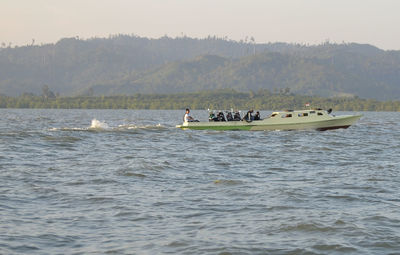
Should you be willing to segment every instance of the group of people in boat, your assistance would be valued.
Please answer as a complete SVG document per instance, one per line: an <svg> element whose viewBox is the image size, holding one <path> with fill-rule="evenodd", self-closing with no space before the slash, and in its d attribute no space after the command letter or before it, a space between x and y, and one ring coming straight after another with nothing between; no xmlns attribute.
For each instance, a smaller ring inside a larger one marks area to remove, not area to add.
<svg viewBox="0 0 400 255"><path fill-rule="evenodd" d="M214 112L210 112L209 117L209 121L241 121L242 119L239 112L238 111L234 112L227 112L226 117L222 111L219 111L216 115Z"/></svg>
<svg viewBox="0 0 400 255"><path fill-rule="evenodd" d="M249 110L245 116L244 116L242 120L250 122L250 121L254 121L261 120L260 113L258 110L254 116L253 117L253 112L254 112L252 108L251 110Z"/></svg>
<svg viewBox="0 0 400 255"><path fill-rule="evenodd" d="M253 115L254 111L251 108L243 118L242 118L239 111L228 111L226 114L226 118L222 110L217 113L211 111L209 117L209 121L245 121L249 122L259 120L261 120L260 113L258 110L255 115ZM187 108L184 117L184 122L198 122L198 120L194 119L190 114L190 109Z"/></svg>

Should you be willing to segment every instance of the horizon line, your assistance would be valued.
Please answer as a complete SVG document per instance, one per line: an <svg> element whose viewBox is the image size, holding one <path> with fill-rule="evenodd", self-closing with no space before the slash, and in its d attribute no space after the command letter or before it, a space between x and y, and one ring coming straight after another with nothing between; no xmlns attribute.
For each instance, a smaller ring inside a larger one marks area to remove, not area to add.
<svg viewBox="0 0 400 255"><path fill-rule="evenodd" d="M370 43L354 42L346 42L344 41L340 42L332 41L329 39L324 40L319 43L301 42L270 41L268 42L256 42L253 36L247 36L244 38L239 40L230 38L226 36L209 35L205 37L194 37L188 36L183 33L181 35L171 36L165 34L162 36L155 37L149 36L144 36L138 35L134 33L117 33L115 34L110 34L107 36L100 36L96 35L89 37L82 37L78 35L74 36L70 36L62 37L55 41L51 42L37 42L33 37L30 44L15 44L12 42L7 43L3 41L0 45L0 49L4 49L11 48L13 49L22 47L39 46L54 45L61 41L65 39L73 39L81 41L87 41L99 39L111 39L125 36L133 38L147 39L152 40L160 40L164 38L177 39L183 39L202 40L213 39L220 40L228 42L232 42L246 44L264 45L273 44L279 44L279 43L298 46L305 47L313 47L325 45L349 45L353 44L362 45L366 45L371 46L383 51L400 51L400 49L384 49Z"/></svg>

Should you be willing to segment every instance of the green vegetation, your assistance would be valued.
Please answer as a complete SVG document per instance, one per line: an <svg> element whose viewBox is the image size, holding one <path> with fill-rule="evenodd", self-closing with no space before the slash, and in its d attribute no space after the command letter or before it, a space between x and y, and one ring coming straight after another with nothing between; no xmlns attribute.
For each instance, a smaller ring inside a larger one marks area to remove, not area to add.
<svg viewBox="0 0 400 255"><path fill-rule="evenodd" d="M305 96L289 94L287 90L279 94L274 94L267 90L260 90L256 92L251 91L248 93L239 92L229 89L224 90L208 91L193 93L167 94L149 95L139 94L131 96L103 96L95 97L91 96L79 97L55 97L37 96L30 94L26 94L19 97L0 96L0 108L44 108L81 109L183 109L187 107L194 109L228 109L232 108L237 109L279 110L286 109L303 109L306 103L310 103L312 107L325 109L332 108L336 111L340 110L351 111L400 111L400 101L387 101L383 102L370 99L350 98L328 98ZM47 90L42 93L49 93Z"/></svg>
<svg viewBox="0 0 400 255"><path fill-rule="evenodd" d="M349 43L339 44L326 43L311 46L296 44L277 43L257 44L247 40L238 42L221 38L211 37L199 39L185 37L171 38L166 36L158 39L153 39L124 35L119 35L106 38L94 38L86 40L75 38L65 38L54 44L32 45L21 47L0 47L0 94L17 97L23 93L40 93L44 85L63 96L120 95L151 94L171 94L230 88L239 91L256 91L264 89L277 92L288 89L295 94L326 97L356 96L381 100L400 100L400 51L385 51L370 45Z"/></svg>

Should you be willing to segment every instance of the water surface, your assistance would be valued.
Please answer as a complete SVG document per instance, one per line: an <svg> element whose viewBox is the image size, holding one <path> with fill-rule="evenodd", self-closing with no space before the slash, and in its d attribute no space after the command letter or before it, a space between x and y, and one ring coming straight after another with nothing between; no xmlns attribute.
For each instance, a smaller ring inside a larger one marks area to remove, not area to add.
<svg viewBox="0 0 400 255"><path fill-rule="evenodd" d="M400 113L366 113L358 123L350 128L323 132L313 131L273 131L268 132L179 130L174 127L182 120L183 111L83 110L19 110L1 109L0 115L0 254L11 254L207 254L397 254L400 250L400 201L399 197L400 177ZM207 118L206 111L192 111L193 116L203 119Z"/></svg>

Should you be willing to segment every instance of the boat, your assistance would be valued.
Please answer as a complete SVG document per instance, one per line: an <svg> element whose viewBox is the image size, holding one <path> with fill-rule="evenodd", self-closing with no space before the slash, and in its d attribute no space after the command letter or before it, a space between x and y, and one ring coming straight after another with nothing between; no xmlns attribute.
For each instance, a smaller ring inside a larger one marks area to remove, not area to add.
<svg viewBox="0 0 400 255"><path fill-rule="evenodd" d="M206 122L185 122L180 125L176 125L177 128L185 129L204 130L247 130L256 131L279 130L302 130L309 129L322 131L334 129L347 128L357 122L363 115L348 115L336 116L332 114L332 110L314 109L307 109L305 110L290 110L273 112L269 117L259 120L254 120L250 119L246 120L234 121L215 121L210 118L210 121Z"/></svg>

